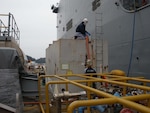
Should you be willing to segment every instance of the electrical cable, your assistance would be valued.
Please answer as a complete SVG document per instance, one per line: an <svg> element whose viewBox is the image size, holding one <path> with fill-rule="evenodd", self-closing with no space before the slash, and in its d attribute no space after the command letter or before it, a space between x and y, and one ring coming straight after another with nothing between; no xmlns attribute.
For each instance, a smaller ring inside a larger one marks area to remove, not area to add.
<svg viewBox="0 0 150 113"><path fill-rule="evenodd" d="M135 4L135 0L134 1L134 10L135 8L134 12L133 21L133 25L132 36L131 47L130 56L128 68L127 75L128 78L130 71L132 63L132 59L133 53L134 45L135 31L135 19L136 13Z"/></svg>

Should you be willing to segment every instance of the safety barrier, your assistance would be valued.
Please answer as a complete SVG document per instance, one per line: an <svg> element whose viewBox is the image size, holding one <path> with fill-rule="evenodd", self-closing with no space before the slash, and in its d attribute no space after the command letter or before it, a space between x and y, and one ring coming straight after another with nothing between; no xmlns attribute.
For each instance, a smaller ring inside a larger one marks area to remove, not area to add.
<svg viewBox="0 0 150 113"><path fill-rule="evenodd" d="M18 27L15 19L13 15L14 14L8 13L10 14L0 14L0 36L5 37L13 37L17 43L18 44L20 44L20 31ZM5 18L7 20L1 20Z"/></svg>
<svg viewBox="0 0 150 113"><path fill-rule="evenodd" d="M86 76L90 74L78 74L60 75L47 75L39 76L38 80L39 82L39 96L40 106L42 110L42 113L50 113L50 106L49 89L49 85L56 84L66 84L66 89L68 89L68 84L72 84L79 87L84 89L85 91L86 89L87 94L86 94L88 99L86 100L77 100L72 102L67 108L67 113L73 113L76 108L84 106L87 106L87 113L90 113L90 106L100 105L107 104L115 104L117 103L123 105L123 106L131 108L142 113L150 113L150 96L149 91L150 93L150 87L145 85L148 83L150 83L150 80L146 79L143 79L143 77L128 77L124 76L112 75L112 73L98 74L97 72L98 77L96 78L91 76L95 75L96 74L91 74L88 76ZM109 93L90 87L90 84L93 82L101 83L103 82L108 83L109 86L108 87L113 85L117 85L123 89L122 94L123 92L123 96L121 97L117 97ZM44 78L54 78L58 80L47 82L45 86L45 100L46 106L43 106L42 95L41 83L40 81ZM138 89L143 90L143 93L141 94L128 96L124 96L127 94L127 88L134 88ZM103 98L100 99L91 99L91 93L96 95ZM136 102L138 101L141 101L142 100L147 100L147 105L143 105ZM74 77L85 78L82 80L83 79L75 80L71 80L67 79L70 77ZM142 85L135 84L131 83L128 82L130 81L134 81L142 83ZM103 79L100 77L104 76L108 78L107 79ZM85 84L86 82L87 86Z"/></svg>

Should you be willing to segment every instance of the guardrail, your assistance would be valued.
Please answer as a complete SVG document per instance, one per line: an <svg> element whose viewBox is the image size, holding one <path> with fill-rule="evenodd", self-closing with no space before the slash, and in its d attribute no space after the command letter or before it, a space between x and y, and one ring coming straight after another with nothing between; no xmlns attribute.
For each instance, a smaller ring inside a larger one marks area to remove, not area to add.
<svg viewBox="0 0 150 113"><path fill-rule="evenodd" d="M20 31L15 20L14 16L10 13L8 14L0 14L0 36L10 36L14 38L19 45L20 43Z"/></svg>
<svg viewBox="0 0 150 113"><path fill-rule="evenodd" d="M74 101L69 105L67 109L67 113L73 113L74 110L79 107L83 106L87 106L87 112L90 113L90 106L96 105L107 104L114 104L118 103L122 105L133 109L140 112L145 113L150 113L150 96L149 91L150 93L150 87L145 85L147 84L145 83L150 83L150 80L146 79L143 79L143 77L128 77L115 75L111 75L111 73L103 74L98 74L97 72L98 78L92 77L91 76L96 74L91 74L88 76L86 76L90 74L77 74L61 75L47 75L39 76L38 80L39 82L38 86L39 88L39 96L40 106L42 110L42 113L50 113L50 110L49 85L56 84L66 84L66 89L68 89L68 84L72 84L78 87L82 88L87 91L87 96L88 100L78 100ZM118 85L118 86L123 88L123 92L122 90L123 96L121 97L117 97L111 94L104 91L101 91L97 89L90 87L90 84L93 82L97 82L101 83L103 82L108 84L109 85ZM58 80L47 82L45 86L45 101L47 102L43 102L41 96L41 83L40 81L44 78L54 78ZM126 91L128 87L133 88L139 89L145 91L141 94L132 96L124 96L127 94ZM91 99L91 93L95 94L98 96L103 97L100 99ZM143 100L147 100L147 105L142 105L136 102ZM70 77L75 77L84 78L82 81L81 79L75 80L71 80L67 79ZM134 81L142 83L143 85L134 84L132 83L128 83L128 81ZM46 103L46 104L45 111L42 103ZM101 76L104 76L108 78L106 79L102 79ZM86 82L87 86L85 84Z"/></svg>

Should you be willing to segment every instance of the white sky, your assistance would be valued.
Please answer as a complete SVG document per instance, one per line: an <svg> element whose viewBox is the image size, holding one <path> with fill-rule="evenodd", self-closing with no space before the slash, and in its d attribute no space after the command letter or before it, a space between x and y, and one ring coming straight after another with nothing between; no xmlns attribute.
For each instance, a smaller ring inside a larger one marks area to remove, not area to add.
<svg viewBox="0 0 150 113"><path fill-rule="evenodd" d="M13 15L20 30L20 46L23 51L25 54L37 59L40 58L45 57L46 52L45 52L47 47L55 40L57 40L56 26L56 22L57 22L55 13L52 13L51 7L54 3L55 6L59 1L60 0L0 0L0 14L8 14L9 12Z"/></svg>

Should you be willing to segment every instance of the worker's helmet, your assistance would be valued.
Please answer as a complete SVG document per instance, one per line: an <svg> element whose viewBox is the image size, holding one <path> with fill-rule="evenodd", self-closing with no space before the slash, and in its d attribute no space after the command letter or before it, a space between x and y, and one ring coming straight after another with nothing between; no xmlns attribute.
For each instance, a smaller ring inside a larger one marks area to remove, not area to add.
<svg viewBox="0 0 150 113"><path fill-rule="evenodd" d="M92 66L92 62L89 58L86 63L87 63L87 66Z"/></svg>
<svg viewBox="0 0 150 113"><path fill-rule="evenodd" d="M83 21L84 23L88 23L88 19L86 18L84 18Z"/></svg>

